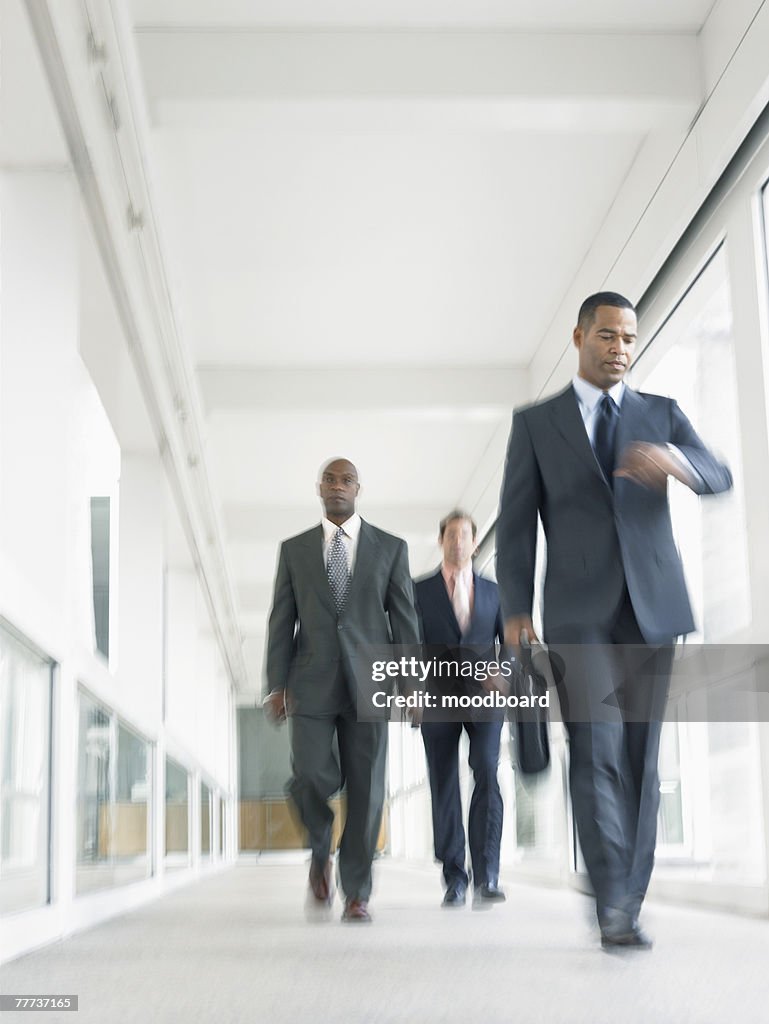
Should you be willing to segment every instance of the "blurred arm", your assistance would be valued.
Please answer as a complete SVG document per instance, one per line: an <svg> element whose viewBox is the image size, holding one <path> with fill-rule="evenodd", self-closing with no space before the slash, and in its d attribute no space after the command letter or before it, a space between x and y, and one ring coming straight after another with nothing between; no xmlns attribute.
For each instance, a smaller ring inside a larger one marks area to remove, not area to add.
<svg viewBox="0 0 769 1024"><path fill-rule="evenodd" d="M668 475L674 477L698 494L713 494L729 490L732 485L732 476L727 466L716 458L706 447L678 405L674 401L671 406L671 442L667 444L651 444L647 442L632 442L622 454L621 462L614 475L628 478L641 485L652 489L665 490Z"/></svg>
<svg viewBox="0 0 769 1024"><path fill-rule="evenodd" d="M265 713L275 721L282 721L286 716L285 689L294 649L297 615L296 602L284 545L281 546L274 590L273 604L269 619L266 661L267 686L269 692L264 701Z"/></svg>
<svg viewBox="0 0 769 1024"><path fill-rule="evenodd" d="M496 560L501 609L504 620L504 640L519 650L521 630L526 629L531 639L535 636L531 617L532 611L538 516L541 498L541 478L533 446L524 414L518 411L514 416L508 449L496 528Z"/></svg>
<svg viewBox="0 0 769 1024"><path fill-rule="evenodd" d="M388 612L393 642L397 644L418 644L420 640L420 629L415 604L415 593L408 562L408 549L406 543L401 540L394 560L386 595L385 606Z"/></svg>

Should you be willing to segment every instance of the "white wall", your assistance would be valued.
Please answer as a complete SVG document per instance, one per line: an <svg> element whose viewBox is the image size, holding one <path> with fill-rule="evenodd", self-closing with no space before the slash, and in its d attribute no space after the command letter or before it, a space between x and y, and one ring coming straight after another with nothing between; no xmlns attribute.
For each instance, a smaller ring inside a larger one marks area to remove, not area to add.
<svg viewBox="0 0 769 1024"><path fill-rule="evenodd" d="M100 303L88 302L88 316L81 316L81 298L104 286L87 260L77 185L69 170L4 171L0 180L0 615L57 663L54 680L52 764L52 900L50 905L2 919L0 961L132 907L203 870L195 852L200 828L193 830L190 870L164 875L163 768L167 749L193 774L191 821L199 822L200 777L231 797L235 792L234 717L229 687L194 573L170 573L168 590L164 573L169 559L180 561L177 524L172 524L161 458L144 443L139 451L122 451L99 393L80 355L85 352L98 361L99 351L123 346L114 315L96 316ZM78 692L81 686L157 747L152 857L155 872L148 880L87 895L75 896L77 795ZM95 651L92 595L90 497L111 497L111 621L109 662ZM138 410L120 425L129 436L147 439L133 424L145 414ZM163 721L163 686L168 669L169 725ZM215 855L205 869L218 870L226 863ZM169 625L167 667L163 637L166 617ZM114 393L108 392L111 412L115 413ZM235 818L229 805L230 836ZM121 389L121 404L132 393Z"/></svg>
<svg viewBox="0 0 769 1024"><path fill-rule="evenodd" d="M2 213L0 347L0 559L0 606L14 594L23 623L40 630L45 622L47 643L61 649L66 633L69 516L75 513L69 475L71 461L70 438L76 425L77 395L82 387L77 356L77 263L73 245L74 182L68 173L4 173L1 179L0 206Z"/></svg>

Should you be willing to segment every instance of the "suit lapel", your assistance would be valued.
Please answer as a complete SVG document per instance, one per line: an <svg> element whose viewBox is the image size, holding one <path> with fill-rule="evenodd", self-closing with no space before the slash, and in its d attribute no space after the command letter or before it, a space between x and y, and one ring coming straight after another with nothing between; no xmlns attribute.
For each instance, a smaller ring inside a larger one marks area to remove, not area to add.
<svg viewBox="0 0 769 1024"><path fill-rule="evenodd" d="M587 468L610 490L591 446L573 386L569 385L567 389L552 402L551 413L555 427Z"/></svg>
<svg viewBox="0 0 769 1024"><path fill-rule="evenodd" d="M319 525L304 539L309 578L312 585L316 590L324 603L336 615L336 608L328 581L323 555L323 527Z"/></svg>
<svg viewBox="0 0 769 1024"><path fill-rule="evenodd" d="M616 460L618 465L623 451L631 441L646 437L646 404L639 394L626 386L623 395L620 415L617 427L615 447Z"/></svg>
<svg viewBox="0 0 769 1024"><path fill-rule="evenodd" d="M456 635L458 639L461 639L461 632L446 586L441 569L440 568L430 580L435 606L450 627Z"/></svg>
<svg viewBox="0 0 769 1024"><path fill-rule="evenodd" d="M352 577L346 603L349 605L372 570L380 553L381 548L375 532L367 522L361 520L361 526L359 534Z"/></svg>

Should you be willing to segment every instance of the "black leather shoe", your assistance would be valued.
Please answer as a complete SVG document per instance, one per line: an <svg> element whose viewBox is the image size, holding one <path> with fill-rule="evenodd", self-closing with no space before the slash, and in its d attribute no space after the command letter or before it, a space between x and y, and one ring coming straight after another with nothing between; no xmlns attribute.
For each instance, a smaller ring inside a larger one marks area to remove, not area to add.
<svg viewBox="0 0 769 1024"><path fill-rule="evenodd" d="M474 902L491 903L489 904L505 902L506 898L504 891L497 883L490 882L475 887L474 896Z"/></svg>
<svg viewBox="0 0 769 1024"><path fill-rule="evenodd" d="M605 913L601 925L601 944L604 949L613 950L619 950L623 949L645 951L651 950L653 946L653 941L640 927L637 921L629 914L613 909Z"/></svg>
<svg viewBox="0 0 769 1024"><path fill-rule="evenodd" d="M448 885L442 903L442 907L460 907L465 905L466 899L466 886L463 882L457 881Z"/></svg>
<svg viewBox="0 0 769 1024"><path fill-rule="evenodd" d="M322 860L312 857L309 874L309 886L315 901L320 905L330 905L333 900L334 892L332 866L330 857Z"/></svg>
<svg viewBox="0 0 769 1024"><path fill-rule="evenodd" d="M372 918L368 910L368 905L367 900L347 898L342 916L342 921L349 923L371 923Z"/></svg>
<svg viewBox="0 0 769 1024"><path fill-rule="evenodd" d="M608 935L602 932L601 941L602 947L606 950L614 951L629 950L648 951L653 948L653 940L640 927L636 926L631 932L623 935Z"/></svg>

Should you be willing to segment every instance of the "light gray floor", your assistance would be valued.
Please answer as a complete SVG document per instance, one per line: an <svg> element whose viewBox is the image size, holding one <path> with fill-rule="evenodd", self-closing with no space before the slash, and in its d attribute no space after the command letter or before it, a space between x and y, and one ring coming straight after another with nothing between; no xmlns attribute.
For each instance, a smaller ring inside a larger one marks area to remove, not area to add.
<svg viewBox="0 0 769 1024"><path fill-rule="evenodd" d="M569 891L507 885L508 903L485 912L441 910L438 871L385 861L377 863L372 926L341 925L338 899L330 919L308 921L303 908L307 866L277 862L243 865L178 891L143 908L0 968L0 991L7 993L78 993L81 1002L78 1013L3 1013L3 1021L79 1024L110 1022L252 1022L270 1024L313 1022L410 1024L414 1022L602 1024L613 1020L626 1024L749 1024L769 1021L769 921L650 905L645 917L658 942L653 953L613 955L602 952L589 922L587 899Z"/></svg>

